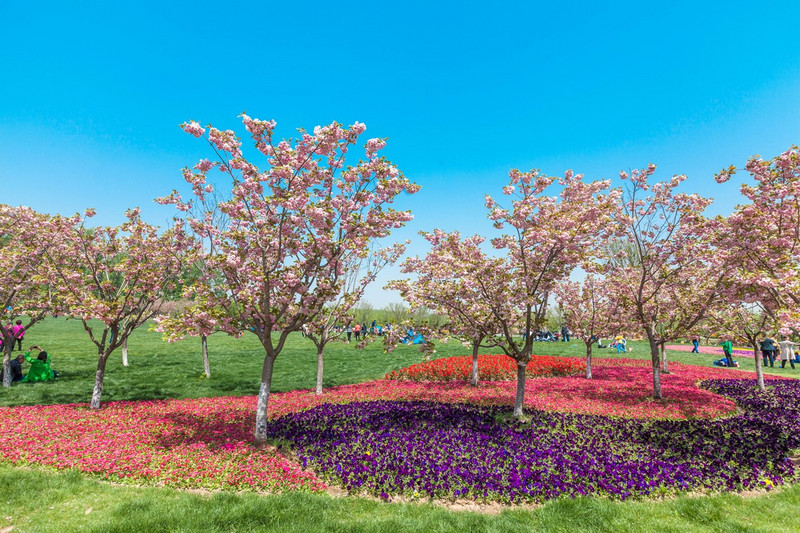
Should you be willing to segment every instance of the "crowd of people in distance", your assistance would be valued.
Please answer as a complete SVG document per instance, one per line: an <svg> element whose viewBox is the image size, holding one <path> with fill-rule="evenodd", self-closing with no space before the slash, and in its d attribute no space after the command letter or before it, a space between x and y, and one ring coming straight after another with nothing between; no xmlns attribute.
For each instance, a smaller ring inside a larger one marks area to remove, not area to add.
<svg viewBox="0 0 800 533"><path fill-rule="evenodd" d="M785 368L787 362L789 362L792 369L795 369L795 362L800 363L800 360L794 350L795 346L800 346L800 343L796 343L789 340L787 336L783 336L781 341L777 343L772 339L768 337L764 338L760 343L760 348L762 356L763 365L766 366L774 367L776 360L780 359L780 368Z"/></svg>
<svg viewBox="0 0 800 533"><path fill-rule="evenodd" d="M368 336L383 336L386 331L391 331L392 327L391 323L380 324L375 320L373 320L370 325L363 323L348 324L347 326L336 326L335 331L337 333L344 333L346 336L347 342L351 342L353 339L357 342Z"/></svg>
<svg viewBox="0 0 800 533"><path fill-rule="evenodd" d="M795 347L800 346L800 343L793 342L786 336L782 336L780 342L777 342L768 336L759 341L759 347L761 354L763 366L767 366L774 367L776 361L780 361L780 368L785 368L787 361L795 370L795 363L800 363L800 354L795 353ZM723 352L724 358L714 361L714 366L733 367L739 367L738 363L733 358L733 345L731 339L725 339L720 342ZM700 353L699 348L699 343L700 339L697 335L693 335L689 338L693 346L691 353Z"/></svg>
<svg viewBox="0 0 800 533"><path fill-rule="evenodd" d="M50 356L48 352L43 350L38 346L31 346L25 354L20 354L15 358L11 359L10 366L11 382L32 383L50 381L58 377L58 373L52 369ZM29 363L28 372L24 374L22 364L25 362ZM39 352L35 358L30 355L32 350L38 350ZM0 380L2 380L2 371L0 371Z"/></svg>
<svg viewBox="0 0 800 533"><path fill-rule="evenodd" d="M566 325L562 325L559 332L552 333L546 326L532 333L532 339L536 342L556 342L560 341L565 342L570 342L570 332ZM530 332L523 330L522 335L523 340L525 340Z"/></svg>

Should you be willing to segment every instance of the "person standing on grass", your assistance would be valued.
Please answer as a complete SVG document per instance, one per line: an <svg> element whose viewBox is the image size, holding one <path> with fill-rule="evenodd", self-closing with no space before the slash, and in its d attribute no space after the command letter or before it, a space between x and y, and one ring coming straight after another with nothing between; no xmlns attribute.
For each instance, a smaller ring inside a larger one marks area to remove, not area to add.
<svg viewBox="0 0 800 533"><path fill-rule="evenodd" d="M569 342L570 340L569 330L566 324L563 324L561 328L561 338L562 342Z"/></svg>
<svg viewBox="0 0 800 533"><path fill-rule="evenodd" d="M765 367L769 361L769 367L774 367L775 353L776 348L774 339L767 337L760 342L760 346L762 354L763 362Z"/></svg>
<svg viewBox="0 0 800 533"><path fill-rule="evenodd" d="M355 338L356 342L360 341L361 329L361 325L360 323L356 323L355 328L354 326L353 331Z"/></svg>
<svg viewBox="0 0 800 533"><path fill-rule="evenodd" d="M693 347L691 353L700 353L699 350L699 337L696 335L692 335L691 340Z"/></svg>
<svg viewBox="0 0 800 533"><path fill-rule="evenodd" d="M25 329L22 325L22 321L18 319L12 329L13 338L15 339L18 346L17 350L22 351L22 341L24 337L25 333ZM14 345L12 340L12 352L14 349Z"/></svg>
<svg viewBox="0 0 800 533"><path fill-rule="evenodd" d="M797 346L799 344L789 341L787 336L783 336L782 340L779 344L780 348L780 359L781 363L780 367L785 369L786 362L789 361L793 370L795 368L794 355L794 346Z"/></svg>
<svg viewBox="0 0 800 533"><path fill-rule="evenodd" d="M727 362L727 367L734 367L736 366L733 360L733 348L731 340L724 340L721 344L725 358Z"/></svg>

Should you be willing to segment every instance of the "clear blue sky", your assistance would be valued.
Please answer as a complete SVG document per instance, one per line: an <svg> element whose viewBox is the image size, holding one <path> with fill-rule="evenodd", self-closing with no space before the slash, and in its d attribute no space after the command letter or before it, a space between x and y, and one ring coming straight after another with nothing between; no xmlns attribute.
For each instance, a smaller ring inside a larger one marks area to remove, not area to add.
<svg viewBox="0 0 800 533"><path fill-rule="evenodd" d="M0 76L0 202L67 214L97 207L96 223L118 224L126 207L140 206L151 223L163 223L173 212L151 201L181 185L180 169L211 155L203 143L179 131L178 123L191 119L242 132L237 115L246 110L253 117L277 120L279 136L333 121L367 123L367 137L389 137L386 155L424 189L400 205L412 209L417 219L396 237L414 238L417 231L435 228L490 235L482 200L484 193L498 194L510 168L538 168L555 175L569 168L593 178L614 178L620 170L658 164L657 178L688 174L685 190L716 197L714 211L725 213L737 202L740 178L722 186L713 181L713 172L731 164L742 165L752 153L771 157L800 141L800 1L773 2L643 2L324 2L228 4L216 2L0 2L0 38L3 66ZM377 287L367 297L377 307L392 299Z"/></svg>

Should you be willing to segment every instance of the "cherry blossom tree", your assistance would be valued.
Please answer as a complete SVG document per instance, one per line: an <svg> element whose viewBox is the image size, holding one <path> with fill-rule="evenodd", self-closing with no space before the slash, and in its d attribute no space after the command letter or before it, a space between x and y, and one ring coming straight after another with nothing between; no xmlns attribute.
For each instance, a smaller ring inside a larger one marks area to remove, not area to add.
<svg viewBox="0 0 800 533"><path fill-rule="evenodd" d="M31 329L34 325L56 310L52 289L52 272L44 260L46 254L58 237L49 227L50 217L23 206L10 206L0 204L0 281L0 337L3 347L3 386L7 387L11 385L10 356L17 338L14 328L4 327L19 320L25 320L23 326L26 331Z"/></svg>
<svg viewBox="0 0 800 533"><path fill-rule="evenodd" d="M772 160L764 160L757 156L752 157L745 167L755 182L752 186L746 183L741 186L741 193L750 203L737 206L733 213L727 218L720 245L731 255L730 261L736 266L735 286L749 290L756 290L761 296L762 304L780 324L783 334L791 332L800 333L800 149L795 145ZM716 174L717 182L725 182L738 170L732 166Z"/></svg>
<svg viewBox="0 0 800 533"><path fill-rule="evenodd" d="M208 352L208 338L216 332L223 331L216 326L224 319L224 310L208 306L205 301L192 299L189 304L177 311L160 314L154 318L155 324L154 330L162 333L165 340L171 343L189 336L200 337L204 374L207 379L211 377L211 370ZM184 295L190 298L202 298L202 295L198 296L194 294L195 284L186 288Z"/></svg>
<svg viewBox="0 0 800 533"><path fill-rule="evenodd" d="M448 233L438 229L431 233L421 232L432 248L422 260L418 257L408 258L402 265L402 272L418 275L414 280L398 280L388 283L387 288L399 291L412 310L428 308L449 318L448 331L472 348L472 368L470 384L476 387L479 379L478 354L485 338L500 331L500 325L496 322L480 285L480 280L490 278L503 261L489 258L480 248L485 239L477 235L462 240L458 232Z"/></svg>
<svg viewBox="0 0 800 533"><path fill-rule="evenodd" d="M722 289L726 275L722 260L712 245L713 226L701 213L712 201L695 194L676 193L675 189L687 178L682 175L673 177L668 181L651 184L647 183L655 171L655 164L646 169L634 170L630 175L622 171L619 176L628 183L623 203L623 215L620 219L623 230L622 242L626 251L621 260L612 260L607 263L607 274L616 297L631 310L631 315L649 341L653 371L653 398L662 398L660 375L662 370L668 370L663 348L667 341L694 328L704 316Z"/></svg>
<svg viewBox="0 0 800 533"><path fill-rule="evenodd" d="M468 265L463 265L457 275L470 279L488 307L493 321L499 329L487 338L487 345L499 347L517 363L517 384L513 416L523 416L526 368L532 354L533 338L527 334L520 340L519 331L529 332L543 321L549 294L556 282L567 278L575 267L588 261L599 245L613 234L613 216L618 210L619 190L607 193L609 181L584 182L581 176L568 171L562 179L545 176L537 170L523 173L515 169L509 173L511 183L503 188L503 193L512 199L510 207L504 208L490 196L486 195L486 206L490 211L489 216L498 230L509 229L506 234L491 240L493 247L505 255L492 262L492 268L478 273L468 272Z"/></svg>
<svg viewBox="0 0 800 533"><path fill-rule="evenodd" d="M316 316L311 318L303 327L303 331L316 347L317 353L317 368L315 394L321 395L323 391L324 353L327 343L341 335L343 330L337 331L336 327L347 327L354 319L352 311L355 305L359 302L368 286L386 266L394 264L405 251L405 244L396 244L391 247L378 250L373 254L363 255L354 255L345 269L340 293L324 307ZM358 346L364 347L369 340L365 332Z"/></svg>
<svg viewBox="0 0 800 533"><path fill-rule="evenodd" d="M69 263L50 262L58 279L58 297L70 316L80 319L89 338L97 349L98 361L90 407L96 409L100 408L106 364L109 357L117 348L123 345L132 332L159 313L164 294L178 284L181 267L193 250L194 244L184 233L181 223L176 222L172 228L159 233L158 228L144 222L137 208L126 213L126 221L117 227L86 227L84 217L60 218L54 222L59 239L52 251L72 259ZM87 216L93 215L93 210L87 210Z"/></svg>
<svg viewBox="0 0 800 533"><path fill-rule="evenodd" d="M592 348L595 342L604 334L624 331L630 328L626 310L615 296L613 292L613 287L602 278L589 274L582 282L566 280L556 285L554 296L560 307L564 320L574 337L580 338L586 345L586 379L592 379Z"/></svg>
<svg viewBox="0 0 800 533"><path fill-rule="evenodd" d="M192 186L193 198L185 201L177 191L159 202L172 204L185 213L190 226L204 242L205 260L221 279L214 285L202 276L194 290L207 310L223 310L216 326L234 336L249 331L257 336L265 351L256 412L255 441L261 443L267 439L267 408L274 365L289 335L314 320L341 293L349 260L412 218L410 212L390 209L391 202L402 193L414 193L420 188L406 179L392 163L377 154L386 144L378 138L367 140L365 158L354 165L346 165L346 157L366 128L358 122L348 128L336 123L314 129L313 134L300 129L299 139L276 141L273 135L276 122L241 117L258 150L267 159L264 171L246 158L234 132L202 127L194 121L181 126L194 137L204 137L216 154L216 161L201 160L193 169L184 169L184 179ZM217 205L228 221L223 227L214 223L214 213L192 214L192 206L203 202L215 189L211 171L219 171L233 183L229 198Z"/></svg>

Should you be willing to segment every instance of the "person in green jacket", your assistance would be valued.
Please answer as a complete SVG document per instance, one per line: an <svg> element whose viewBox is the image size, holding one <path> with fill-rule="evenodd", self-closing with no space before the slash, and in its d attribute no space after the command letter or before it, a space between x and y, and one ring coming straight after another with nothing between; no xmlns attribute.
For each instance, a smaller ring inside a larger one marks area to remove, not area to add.
<svg viewBox="0 0 800 533"><path fill-rule="evenodd" d="M22 382L40 382L52 380L57 376L50 366L50 359L49 354L45 351L41 351L41 347L35 346L31 346L24 356L26 361L30 363L30 368L27 374L22 380ZM30 351L36 349L40 350L40 352L36 359L32 358L30 355Z"/></svg>
<svg viewBox="0 0 800 533"><path fill-rule="evenodd" d="M721 343L724 354L727 361L727 366L732 367L736 366L733 360L733 348L731 340L726 340Z"/></svg>

